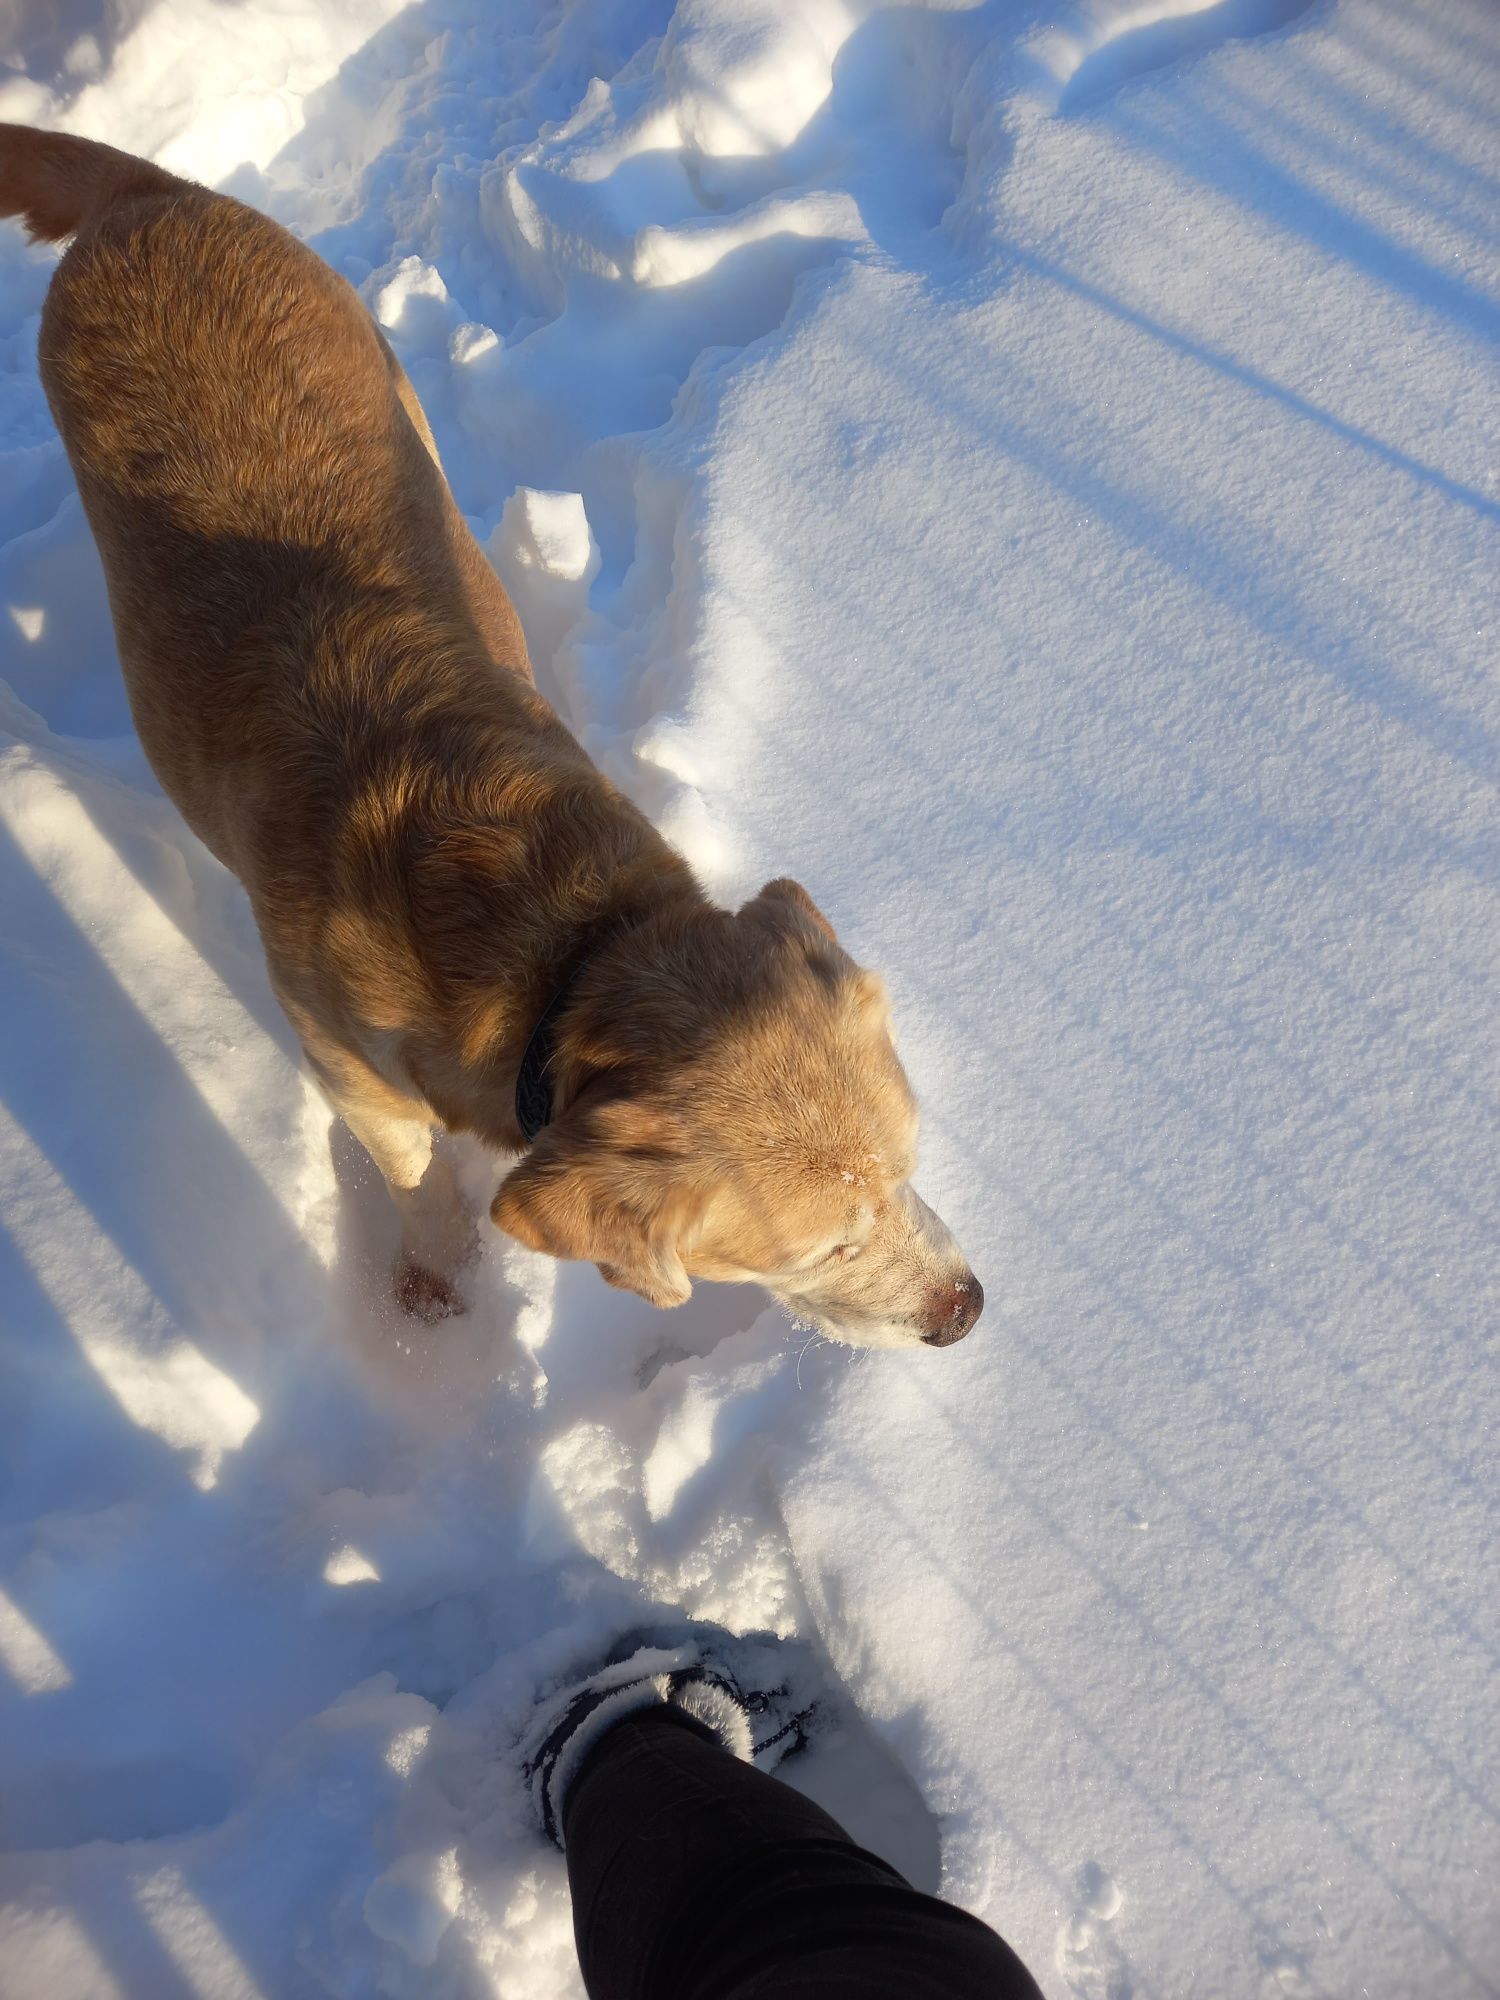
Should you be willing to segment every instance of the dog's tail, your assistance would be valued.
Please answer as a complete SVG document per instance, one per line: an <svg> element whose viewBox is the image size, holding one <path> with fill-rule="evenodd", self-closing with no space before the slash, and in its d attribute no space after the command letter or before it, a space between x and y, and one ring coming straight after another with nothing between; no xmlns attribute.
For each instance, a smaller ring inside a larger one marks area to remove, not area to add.
<svg viewBox="0 0 1500 2000"><path fill-rule="evenodd" d="M77 232L87 221L119 201L180 189L188 185L149 162L94 141L0 122L0 217L19 217L33 240L55 241Z"/></svg>

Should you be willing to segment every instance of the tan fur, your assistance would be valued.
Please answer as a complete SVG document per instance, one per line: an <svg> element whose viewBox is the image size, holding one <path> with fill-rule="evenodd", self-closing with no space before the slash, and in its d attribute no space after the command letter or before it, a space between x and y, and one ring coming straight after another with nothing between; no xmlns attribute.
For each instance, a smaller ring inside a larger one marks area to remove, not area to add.
<svg viewBox="0 0 1500 2000"><path fill-rule="evenodd" d="M666 1306L687 1297L692 1278L759 1278L840 1337L881 1342L958 1338L977 1316L979 1290L946 1232L907 1190L916 1113L890 1041L880 985L853 965L802 888L775 882L736 916L711 907L684 861L598 772L535 689L516 614L456 508L412 387L351 288L285 230L243 206L92 143L0 125L0 208L49 238L75 234L47 295L40 344L43 380L103 559L132 714L151 765L195 832L246 885L276 991L331 1098L380 1166L403 1217L402 1299L418 1312L456 1308L451 1278L472 1236L430 1129L435 1122L515 1151L514 1080L529 1033L562 981L585 962L557 1025L554 1120L498 1192L494 1219L533 1248L597 1261L606 1276ZM848 1235L851 1251L812 1271L808 1259Z"/></svg>

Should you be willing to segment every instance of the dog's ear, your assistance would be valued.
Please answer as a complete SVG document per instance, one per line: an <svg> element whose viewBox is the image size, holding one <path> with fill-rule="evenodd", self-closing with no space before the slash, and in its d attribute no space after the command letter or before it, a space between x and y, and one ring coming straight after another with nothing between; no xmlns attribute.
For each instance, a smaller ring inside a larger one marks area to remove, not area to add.
<svg viewBox="0 0 1500 2000"><path fill-rule="evenodd" d="M837 942L836 934L832 925L803 886L790 878L777 878L767 883L756 898L742 908L740 915L754 915L765 909L773 910L778 906L789 906L810 920L830 941Z"/></svg>
<svg viewBox="0 0 1500 2000"><path fill-rule="evenodd" d="M677 1159L662 1121L625 1100L572 1112L540 1133L530 1152L501 1185L490 1208L494 1223L528 1247L559 1258L593 1261L609 1284L631 1290L662 1309L680 1305L690 1297L691 1283L678 1248L694 1219L697 1205L673 1172Z"/></svg>

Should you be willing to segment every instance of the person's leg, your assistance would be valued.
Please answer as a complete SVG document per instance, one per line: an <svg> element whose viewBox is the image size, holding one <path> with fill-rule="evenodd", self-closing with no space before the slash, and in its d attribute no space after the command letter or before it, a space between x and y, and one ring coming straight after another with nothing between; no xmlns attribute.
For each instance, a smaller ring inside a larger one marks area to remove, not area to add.
<svg viewBox="0 0 1500 2000"><path fill-rule="evenodd" d="M858 1847L828 1814L788 1786L730 1755L708 1727L663 1703L631 1712L593 1741L565 1790L562 1823L580 1961L590 2000L950 2000L1042 2000L1036 1984L1007 1945L974 1917L912 1888L893 1868Z"/></svg>

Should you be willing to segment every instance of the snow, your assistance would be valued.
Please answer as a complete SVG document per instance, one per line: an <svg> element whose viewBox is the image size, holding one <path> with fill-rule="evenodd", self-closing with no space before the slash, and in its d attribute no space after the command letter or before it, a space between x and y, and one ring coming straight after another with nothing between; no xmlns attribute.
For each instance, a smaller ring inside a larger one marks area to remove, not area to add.
<svg viewBox="0 0 1500 2000"><path fill-rule="evenodd" d="M894 6L856 0L569 0L549 7L299 0L68 2L0 38L0 115L107 137L268 206L358 284L423 396L454 491L524 615L543 689L727 900L792 872L886 981L924 1115L922 1191L954 1226L991 1299L975 1336L950 1352L859 1356L806 1342L752 1294L703 1288L671 1317L494 1238L463 1321L417 1330L386 1302L393 1225L369 1169L301 1072L240 892L161 798L129 730L97 560L34 373L34 334L53 254L0 239L0 1353L0 1987L23 2000L577 1995L565 1884L506 1760L539 1689L654 1612L804 1635L824 1659L837 1726L793 1775L905 1868L1001 1927L1055 2000L1495 1994L1500 1984L1494 1413L1498 699L1494 688L1500 32L1484 0ZM487 1206L502 1164L455 1146L464 1187Z"/></svg>

